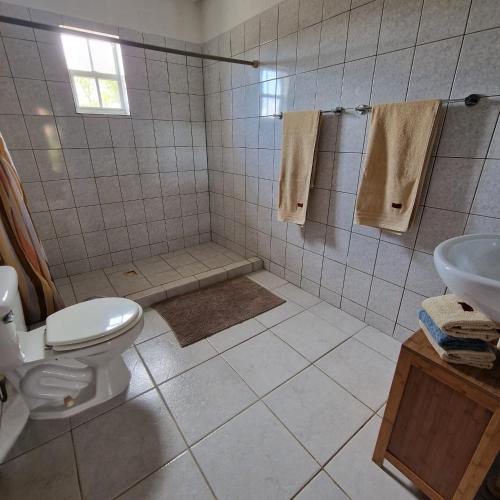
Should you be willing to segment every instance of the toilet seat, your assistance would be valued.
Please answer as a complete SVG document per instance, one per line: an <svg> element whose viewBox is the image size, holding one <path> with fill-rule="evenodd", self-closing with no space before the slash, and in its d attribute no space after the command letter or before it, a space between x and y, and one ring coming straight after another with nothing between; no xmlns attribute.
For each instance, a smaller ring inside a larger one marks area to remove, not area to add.
<svg viewBox="0 0 500 500"><path fill-rule="evenodd" d="M49 316L46 323L46 344L56 351L74 350L108 341L130 330L142 319L142 308L136 303L128 299L111 297L95 299L70 306Z"/></svg>

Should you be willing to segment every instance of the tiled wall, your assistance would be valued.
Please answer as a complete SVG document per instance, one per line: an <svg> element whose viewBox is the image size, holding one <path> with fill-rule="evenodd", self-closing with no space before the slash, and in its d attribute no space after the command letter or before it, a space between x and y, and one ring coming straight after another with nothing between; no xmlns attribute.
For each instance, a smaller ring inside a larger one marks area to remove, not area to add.
<svg viewBox="0 0 500 500"><path fill-rule="evenodd" d="M161 53L126 47L122 48L131 112L131 117L82 116L76 114L59 35L11 25L0 25L0 130L4 136L24 185L34 221L47 253L52 273L56 277L104 267L210 240L210 225L202 69L200 60ZM50 24L66 24L119 35L125 38L160 45L197 50L194 46L164 37L66 19L50 13L0 3L0 13Z"/></svg>
<svg viewBox="0 0 500 500"><path fill-rule="evenodd" d="M268 116L274 112L424 99L463 97L471 93L500 96L500 2L491 0L288 0L205 44L208 52L261 60L259 70L220 62L204 67L210 197L213 239L235 250L262 257L270 270L401 340L417 327L416 311L424 297L443 293L446 289L434 269L432 251L439 242L458 234L480 232L500 232L500 98L485 99L475 108L466 108L463 103L444 106L444 122L417 218L408 234L396 236L370 228L353 225L353 214L369 118L349 111L340 117L325 114L321 127L319 169L304 228L277 222L275 206L279 173L281 121Z"/></svg>

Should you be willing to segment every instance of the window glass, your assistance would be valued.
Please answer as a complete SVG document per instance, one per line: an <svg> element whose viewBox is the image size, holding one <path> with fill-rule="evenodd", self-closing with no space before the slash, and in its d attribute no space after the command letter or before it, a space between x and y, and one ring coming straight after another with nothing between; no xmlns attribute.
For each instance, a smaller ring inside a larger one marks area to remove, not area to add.
<svg viewBox="0 0 500 500"><path fill-rule="evenodd" d="M102 114L129 115L129 108L121 53L119 45L110 40L110 41L93 38L92 35L103 35L99 33L83 32L72 27L78 34L62 34L61 38L63 46L77 112L89 114ZM85 33L84 37L79 33Z"/></svg>
<svg viewBox="0 0 500 500"><path fill-rule="evenodd" d="M90 39L89 43L92 59L94 71L104 73L113 74L117 73L113 51L113 43Z"/></svg>
<svg viewBox="0 0 500 500"><path fill-rule="evenodd" d="M99 86L102 102L103 107L112 108L121 108L121 101L119 87L117 80L105 79L98 79Z"/></svg>
<svg viewBox="0 0 500 500"><path fill-rule="evenodd" d="M81 76L74 76L73 80L74 82L74 87L77 95L78 103L78 107L100 107L99 97L96 82L94 78L87 77Z"/></svg>
<svg viewBox="0 0 500 500"><path fill-rule="evenodd" d="M64 51L68 69L73 70L91 71L92 70L86 38L78 36L69 35L63 34L62 37Z"/></svg>

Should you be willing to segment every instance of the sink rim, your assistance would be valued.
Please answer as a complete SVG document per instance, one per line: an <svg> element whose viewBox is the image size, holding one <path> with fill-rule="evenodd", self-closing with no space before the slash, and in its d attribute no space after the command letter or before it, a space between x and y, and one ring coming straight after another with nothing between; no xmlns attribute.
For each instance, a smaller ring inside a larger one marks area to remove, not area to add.
<svg viewBox="0 0 500 500"><path fill-rule="evenodd" d="M466 279L472 280L500 288L500 280L498 280L469 272L470 271L465 271L458 267L449 260L446 255L447 250L459 242L469 240L489 240L493 239L498 240L500 245L500 234L496 233L476 233L478 234L464 235L451 238L439 244L434 251L434 259L437 267L438 259L447 269L456 273L460 276Z"/></svg>

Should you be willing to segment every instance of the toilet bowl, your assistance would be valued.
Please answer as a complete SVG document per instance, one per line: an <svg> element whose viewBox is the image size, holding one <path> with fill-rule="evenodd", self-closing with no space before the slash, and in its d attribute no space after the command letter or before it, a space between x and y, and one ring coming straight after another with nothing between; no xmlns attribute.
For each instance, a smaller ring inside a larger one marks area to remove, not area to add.
<svg viewBox="0 0 500 500"><path fill-rule="evenodd" d="M129 386L130 374L120 354L131 346L143 328L143 309L136 303L128 299L115 297L94 299L70 306L47 317L45 325L29 331L26 328L19 295L17 275L13 267L0 266L0 370L25 400L30 410L30 419L53 419L70 417L119 395Z"/></svg>

